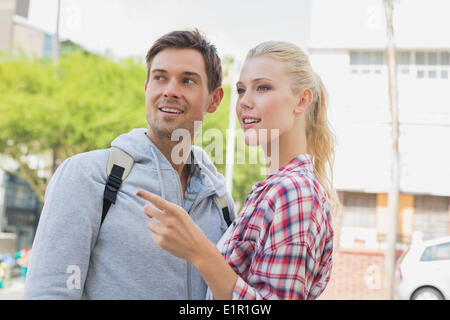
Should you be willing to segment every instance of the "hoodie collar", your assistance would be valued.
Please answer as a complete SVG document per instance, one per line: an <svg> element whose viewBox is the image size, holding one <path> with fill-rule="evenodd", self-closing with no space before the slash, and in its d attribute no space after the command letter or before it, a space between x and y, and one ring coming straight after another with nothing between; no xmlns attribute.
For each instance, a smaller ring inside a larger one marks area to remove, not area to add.
<svg viewBox="0 0 450 320"><path fill-rule="evenodd" d="M157 164L161 170L174 170L172 166L165 156L161 152L154 143L146 135L148 128L135 128L129 132L121 135L112 141L111 145L120 148L132 156L136 162L157 162ZM225 193L225 187L223 182L218 175L217 170L205 152L200 147L192 146L190 157L191 161L194 165L190 167L193 171L197 166L199 169L199 176L203 185L215 190L219 197ZM154 155L159 159L153 159Z"/></svg>

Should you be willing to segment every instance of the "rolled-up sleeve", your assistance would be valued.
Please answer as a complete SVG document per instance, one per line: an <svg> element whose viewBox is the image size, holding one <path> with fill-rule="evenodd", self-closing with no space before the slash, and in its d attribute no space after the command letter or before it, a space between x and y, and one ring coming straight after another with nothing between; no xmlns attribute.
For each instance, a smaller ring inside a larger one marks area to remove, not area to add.
<svg viewBox="0 0 450 320"><path fill-rule="evenodd" d="M253 300L272 299L305 299L312 298L308 294L314 282L314 270L317 264L306 245L298 244L286 244L275 249L267 251L261 256L256 258L250 269L251 271L247 282L239 277L233 291L233 299L249 299Z"/></svg>

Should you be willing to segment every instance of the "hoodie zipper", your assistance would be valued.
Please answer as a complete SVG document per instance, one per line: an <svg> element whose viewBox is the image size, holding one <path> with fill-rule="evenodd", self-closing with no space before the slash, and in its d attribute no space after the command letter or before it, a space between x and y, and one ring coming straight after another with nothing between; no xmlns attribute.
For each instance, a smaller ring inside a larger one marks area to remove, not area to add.
<svg viewBox="0 0 450 320"><path fill-rule="evenodd" d="M187 261L186 260L187 266L187 280L188 300L192 300L193 293L192 290L192 265ZM197 207L200 202L206 199L217 192L213 191L212 191L208 193L203 195L202 197L198 197L193 204L190 210L190 213L193 213L195 208ZM189 214L192 218L193 218L191 214Z"/></svg>
<svg viewBox="0 0 450 320"><path fill-rule="evenodd" d="M192 272L190 263L186 260L186 288L187 300L192 300L192 285L191 274ZM184 208L184 196L182 188L181 183L180 177L176 171L174 170L176 177L177 177L178 187L181 196L180 203L181 207Z"/></svg>
<svg viewBox="0 0 450 320"><path fill-rule="evenodd" d="M187 280L186 278L187 292L187 300L192 300L193 298L192 285L192 266L187 260L186 263L186 272ZM215 190L212 190L206 194L204 194L200 197L196 198L195 201L191 207L189 215L194 212L195 207L197 207L200 202L207 198L216 193ZM176 173L178 185L180 191L181 197L181 206L184 207L184 196L179 175ZM192 215L191 218L193 218Z"/></svg>

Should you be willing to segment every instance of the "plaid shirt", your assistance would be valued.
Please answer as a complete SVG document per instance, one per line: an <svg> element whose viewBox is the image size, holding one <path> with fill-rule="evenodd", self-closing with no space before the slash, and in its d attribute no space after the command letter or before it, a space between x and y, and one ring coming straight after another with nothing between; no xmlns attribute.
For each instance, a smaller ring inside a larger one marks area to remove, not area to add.
<svg viewBox="0 0 450 320"><path fill-rule="evenodd" d="M251 194L247 197L244 207L220 243L219 249L227 261L239 276L233 291L233 299L315 299L322 293L329 281L332 265L333 233L329 203L325 190L321 187L314 176L312 155L300 155L253 187Z"/></svg>

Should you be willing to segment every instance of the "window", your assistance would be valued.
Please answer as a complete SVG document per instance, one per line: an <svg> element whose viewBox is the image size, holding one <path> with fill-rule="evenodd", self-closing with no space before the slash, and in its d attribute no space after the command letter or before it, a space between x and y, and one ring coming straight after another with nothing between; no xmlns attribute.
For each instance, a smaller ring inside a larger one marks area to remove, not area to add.
<svg viewBox="0 0 450 320"><path fill-rule="evenodd" d="M341 247L350 248L355 248L378 249L376 226L376 203L377 195L368 193L344 192L343 201L343 218L341 230L340 241Z"/></svg>
<svg viewBox="0 0 450 320"><path fill-rule="evenodd" d="M417 70L416 74L418 79L448 79L448 73L450 62L450 53L446 51L442 52L436 51L430 51L426 52L415 52L415 67Z"/></svg>
<svg viewBox="0 0 450 320"><path fill-rule="evenodd" d="M441 64L444 65L450 65L450 53L448 52L444 52L442 53L441 54Z"/></svg>
<svg viewBox="0 0 450 320"><path fill-rule="evenodd" d="M418 79L449 79L450 61L450 51L412 51L398 50L396 57L398 73L401 77L410 77ZM385 51L381 50L375 51L350 51L350 69L351 74L359 77L366 76L381 75L387 71Z"/></svg>
<svg viewBox="0 0 450 320"><path fill-rule="evenodd" d="M343 202L344 208L343 225L349 227L355 227L374 228L376 225L376 194L364 193L354 193L346 192L344 195L344 200Z"/></svg>
<svg viewBox="0 0 450 320"><path fill-rule="evenodd" d="M447 236L450 232L449 228L450 226L450 217L449 213L450 197L440 196L418 195L414 199L414 222L413 229L423 235L423 240L426 240L442 236Z"/></svg>
<svg viewBox="0 0 450 320"><path fill-rule="evenodd" d="M397 61L399 65L409 65L410 63L410 52L399 52Z"/></svg>
<svg viewBox="0 0 450 320"><path fill-rule="evenodd" d="M350 51L350 56L351 74L357 74L370 75L375 74L377 75L382 74L385 67L386 61L384 51Z"/></svg>
<svg viewBox="0 0 450 320"><path fill-rule="evenodd" d="M420 260L423 261L433 261L446 260L450 260L450 243L445 243L441 244L432 246L426 248L423 253Z"/></svg>

